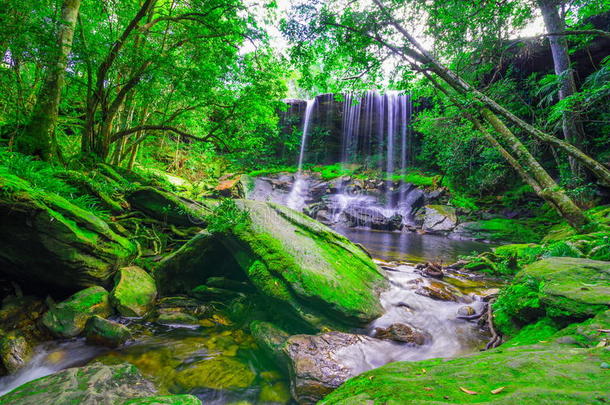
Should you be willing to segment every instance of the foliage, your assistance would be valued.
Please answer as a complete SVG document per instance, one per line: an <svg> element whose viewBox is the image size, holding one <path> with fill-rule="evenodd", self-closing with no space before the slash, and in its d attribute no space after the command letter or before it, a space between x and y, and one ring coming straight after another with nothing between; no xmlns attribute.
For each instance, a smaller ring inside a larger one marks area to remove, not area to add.
<svg viewBox="0 0 610 405"><path fill-rule="evenodd" d="M213 234L223 234L233 230L238 227L241 228L247 227L251 220L248 212L242 208L238 207L234 200L230 199L222 199L218 205L214 207L211 214L206 217L207 227L207 231Z"/></svg>

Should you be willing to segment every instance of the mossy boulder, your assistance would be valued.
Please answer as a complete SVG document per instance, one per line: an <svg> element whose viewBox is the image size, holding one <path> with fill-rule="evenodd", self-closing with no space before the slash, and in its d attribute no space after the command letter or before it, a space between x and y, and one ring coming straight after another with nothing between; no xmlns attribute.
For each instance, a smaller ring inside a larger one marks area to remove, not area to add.
<svg viewBox="0 0 610 405"><path fill-rule="evenodd" d="M329 324L364 325L380 316L383 310L379 300L379 292L387 286L386 280L369 256L346 238L307 216L277 204L242 200L240 206L249 213L249 221L218 238L235 259L253 285L281 312L289 310L307 324L317 329Z"/></svg>
<svg viewBox="0 0 610 405"><path fill-rule="evenodd" d="M43 315L42 323L54 336L68 338L80 335L84 330L88 320L92 317L96 315L106 318L112 314L112 309L110 305L109 294L104 288L98 286L85 289L73 295L66 300L58 304Z"/></svg>
<svg viewBox="0 0 610 405"><path fill-rule="evenodd" d="M142 398L156 395L156 390L150 382L144 379L135 366L126 364L113 366L108 366L98 363L86 367L70 368L26 383L0 398L0 405L25 405L58 404L109 405L123 404L132 398Z"/></svg>
<svg viewBox="0 0 610 405"><path fill-rule="evenodd" d="M199 234L180 249L162 261L154 273L157 284L162 294L188 293L197 285L206 284L209 277L222 276L238 282L249 281L279 316L288 317L297 330L318 330L330 325L341 328L348 326L363 326L381 315L383 311L378 295L387 285L385 278L363 250L329 228L304 215L277 204L242 200L237 204L249 213L248 220L238 224L225 232L213 234L205 233Z"/></svg>
<svg viewBox="0 0 610 405"><path fill-rule="evenodd" d="M152 309L155 300L157 296L157 290L155 280L146 271L139 267L134 266L120 268L115 277L115 286L111 293L110 298L113 305L121 315L129 317L139 317L143 316Z"/></svg>
<svg viewBox="0 0 610 405"><path fill-rule="evenodd" d="M12 331L0 338L0 362L9 373L14 373L25 366L30 359L33 353L32 347L23 335L17 331Z"/></svg>
<svg viewBox="0 0 610 405"><path fill-rule="evenodd" d="M594 349L583 349L560 345L534 345L505 349L501 347L484 353L449 360L439 359L414 362L395 362L362 374L348 381L321 401L322 405L339 404L447 404L477 403L482 404L518 404L522 405L603 403L610 401L610 381L607 377L608 370L602 367L602 363L610 363L610 351L604 348Z"/></svg>
<svg viewBox="0 0 610 405"><path fill-rule="evenodd" d="M15 176L2 173L0 177L0 222L2 226L0 230L0 271L4 272L12 277L32 283L43 283L69 290L75 290L93 285L105 285L109 283L117 268L129 262L136 254L135 245L125 238L112 231L106 222L93 214L74 205L62 197L34 189L29 183Z"/></svg>
<svg viewBox="0 0 610 405"><path fill-rule="evenodd" d="M210 214L208 207L199 202L189 200L153 187L142 187L132 192L127 196L127 200L133 208L140 210L147 215L160 221L179 226L189 227L194 226L205 226L206 222L206 216Z"/></svg>
<svg viewBox="0 0 610 405"><path fill-rule="evenodd" d="M517 274L515 282L524 279L532 279L540 282L540 302L545 306L547 314L553 317L565 316L575 318L583 318L592 316L610 306L610 262L564 257L552 257L535 262L527 266Z"/></svg>
<svg viewBox="0 0 610 405"><path fill-rule="evenodd" d="M85 329L85 333L88 343L96 344L113 348L117 347L126 342L131 336L130 330L125 326L117 322L111 321L96 315L88 320Z"/></svg>
<svg viewBox="0 0 610 405"><path fill-rule="evenodd" d="M216 390L229 389L241 389L249 387L254 382L256 375L247 365L233 358L227 357L218 357L200 361L193 364L189 367L177 373L174 382L183 390L188 391L200 388L207 388Z"/></svg>
<svg viewBox="0 0 610 405"><path fill-rule="evenodd" d="M607 309L610 304L610 262L568 257L550 257L525 266L515 277L511 284L502 289L497 301L494 305L494 316L496 325L506 335L514 335L521 326L533 323L542 318L549 318L564 324L589 318Z"/></svg>

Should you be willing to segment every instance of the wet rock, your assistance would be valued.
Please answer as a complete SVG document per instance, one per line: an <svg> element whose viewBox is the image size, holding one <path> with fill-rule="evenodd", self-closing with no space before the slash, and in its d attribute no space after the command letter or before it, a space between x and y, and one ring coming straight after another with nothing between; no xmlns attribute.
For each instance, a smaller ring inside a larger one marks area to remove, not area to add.
<svg viewBox="0 0 610 405"><path fill-rule="evenodd" d="M270 384L264 384L262 387L257 400L261 403L283 404L287 404L291 401L291 396L289 388L287 384L281 381Z"/></svg>
<svg viewBox="0 0 610 405"><path fill-rule="evenodd" d="M373 336L378 339L390 340L418 345L422 345L431 340L432 336L428 333L412 326L401 323L395 323L386 328L375 328Z"/></svg>
<svg viewBox="0 0 610 405"><path fill-rule="evenodd" d="M402 217L397 216L395 217L387 217L375 207L350 205L343 213L351 227L365 227L378 230L393 230L400 229L402 222Z"/></svg>
<svg viewBox="0 0 610 405"><path fill-rule="evenodd" d="M126 197L131 206L136 209L157 220L178 226L205 226L206 222L206 216L210 214L211 210L201 202L197 202L179 197L173 194L165 192L153 187L142 187L130 193Z"/></svg>
<svg viewBox="0 0 610 405"><path fill-rule="evenodd" d="M291 336L282 347L282 351L288 360L291 378L291 390L294 398L301 404L313 404L338 387L348 379L356 375L361 371L354 368L345 358L354 356L362 358L362 347L377 340L368 336L351 334L340 332L330 332L318 335L299 335Z"/></svg>
<svg viewBox="0 0 610 405"><path fill-rule="evenodd" d="M135 266L125 267L120 269L115 278L115 286L110 295L111 302L116 309L121 315L129 317L141 317L151 310L157 295L157 289L154 279L145 271L139 267Z"/></svg>
<svg viewBox="0 0 610 405"><path fill-rule="evenodd" d="M250 283L242 281L230 279L225 277L209 277L206 282L206 286L228 290L235 292L250 293L254 292L255 290L253 286Z"/></svg>
<svg viewBox="0 0 610 405"><path fill-rule="evenodd" d="M194 325L199 323L199 319L189 314L177 311L170 311L166 310L164 311L160 311L157 317L157 322L161 324L168 325L177 325L181 324L188 325Z"/></svg>
<svg viewBox="0 0 610 405"><path fill-rule="evenodd" d="M17 330L25 337L27 341L34 345L41 341L48 340L51 338L45 328L39 327L39 320L47 309L47 307L40 299L30 296L7 296L2 302L0 309L0 336L2 330L6 331Z"/></svg>
<svg viewBox="0 0 610 405"><path fill-rule="evenodd" d="M106 319L112 312L109 300L109 293L102 287L97 286L85 289L75 294L66 300L58 304L43 315L42 322L47 329L51 331L54 336L67 338L77 336L84 331L87 321L96 314Z"/></svg>
<svg viewBox="0 0 610 405"><path fill-rule="evenodd" d="M93 285L105 285L109 283L117 268L129 262L136 254L135 245L125 238L112 231L108 224L90 212L82 210L65 199L54 194L38 192L30 183L15 176L3 173L0 177L0 187L3 191L0 201L0 247L0 272L37 284L43 283L72 291Z"/></svg>
<svg viewBox="0 0 610 405"><path fill-rule="evenodd" d="M175 382L182 390L189 391L195 389L206 388L218 390L227 389L241 389L249 387L254 381L256 376L247 365L235 359L226 357L218 357L210 359L202 360L191 365L187 368L178 372L175 378Z"/></svg>
<svg viewBox="0 0 610 405"><path fill-rule="evenodd" d="M144 379L136 367L129 364L109 366L97 363L83 367L71 368L28 382L0 398L3 404L38 405L43 404L80 404L91 405L98 404L102 405L121 404L132 398L140 398L152 396L157 393L152 383Z"/></svg>
<svg viewBox="0 0 610 405"><path fill-rule="evenodd" d="M457 216L454 208L449 206L439 205L427 205L425 208L425 217L423 225L423 229L428 232L444 232L451 231L457 224Z"/></svg>
<svg viewBox="0 0 610 405"><path fill-rule="evenodd" d="M276 364L283 368L287 368L287 360L282 352L282 348L290 336L289 334L269 322L257 321L253 321L250 326L251 333L257 344L266 354L270 358L274 360Z"/></svg>
<svg viewBox="0 0 610 405"><path fill-rule="evenodd" d="M221 288L212 287L205 285L200 285L191 290L190 295L196 298L204 301L215 300L219 300L224 301L246 296L243 293L225 289Z"/></svg>
<svg viewBox="0 0 610 405"><path fill-rule="evenodd" d="M474 308L470 306L463 306L458 309L457 314L460 316L470 316L475 315L476 312Z"/></svg>
<svg viewBox="0 0 610 405"><path fill-rule="evenodd" d="M458 290L446 284L440 282L432 281L430 283L424 284L419 285L416 291L417 294L429 297L430 298L443 301L455 301L453 302L463 301L467 300L467 297L463 296Z"/></svg>
<svg viewBox="0 0 610 405"><path fill-rule="evenodd" d="M23 335L17 331L11 331L5 335L0 340L0 359L8 373L14 373L24 367L31 357L32 355L32 347Z"/></svg>
<svg viewBox="0 0 610 405"><path fill-rule="evenodd" d="M85 333L87 340L87 342L112 348L118 347L127 341L131 336L129 329L125 326L119 323L105 319L96 315L89 319L85 328Z"/></svg>

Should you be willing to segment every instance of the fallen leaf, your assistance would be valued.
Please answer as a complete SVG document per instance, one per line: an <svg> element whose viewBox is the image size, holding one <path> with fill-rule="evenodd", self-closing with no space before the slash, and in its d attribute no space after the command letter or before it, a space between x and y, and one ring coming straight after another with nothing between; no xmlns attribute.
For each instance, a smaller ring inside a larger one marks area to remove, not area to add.
<svg viewBox="0 0 610 405"><path fill-rule="evenodd" d="M479 394L475 391L472 391L462 387L459 387L459 389L465 393L469 394L470 395L476 395Z"/></svg>
<svg viewBox="0 0 610 405"><path fill-rule="evenodd" d="M430 387L423 387L423 390L427 391L431 391L434 389Z"/></svg>
<svg viewBox="0 0 610 405"><path fill-rule="evenodd" d="M499 388L492 390L491 389L491 394L495 394L494 395L499 393L503 391L506 387L499 387Z"/></svg>
<svg viewBox="0 0 610 405"><path fill-rule="evenodd" d="M424 374L428 371L426 369L422 369L422 373Z"/></svg>

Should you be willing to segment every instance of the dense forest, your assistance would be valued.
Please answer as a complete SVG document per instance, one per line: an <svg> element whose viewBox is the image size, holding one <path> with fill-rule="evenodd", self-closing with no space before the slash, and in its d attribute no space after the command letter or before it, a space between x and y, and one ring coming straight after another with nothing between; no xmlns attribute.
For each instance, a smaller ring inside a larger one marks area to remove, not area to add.
<svg viewBox="0 0 610 405"><path fill-rule="evenodd" d="M0 404L407 404L411 403L590 404L610 402L610 141L610 2L606 0L187 0L3 0L0 15Z"/></svg>

